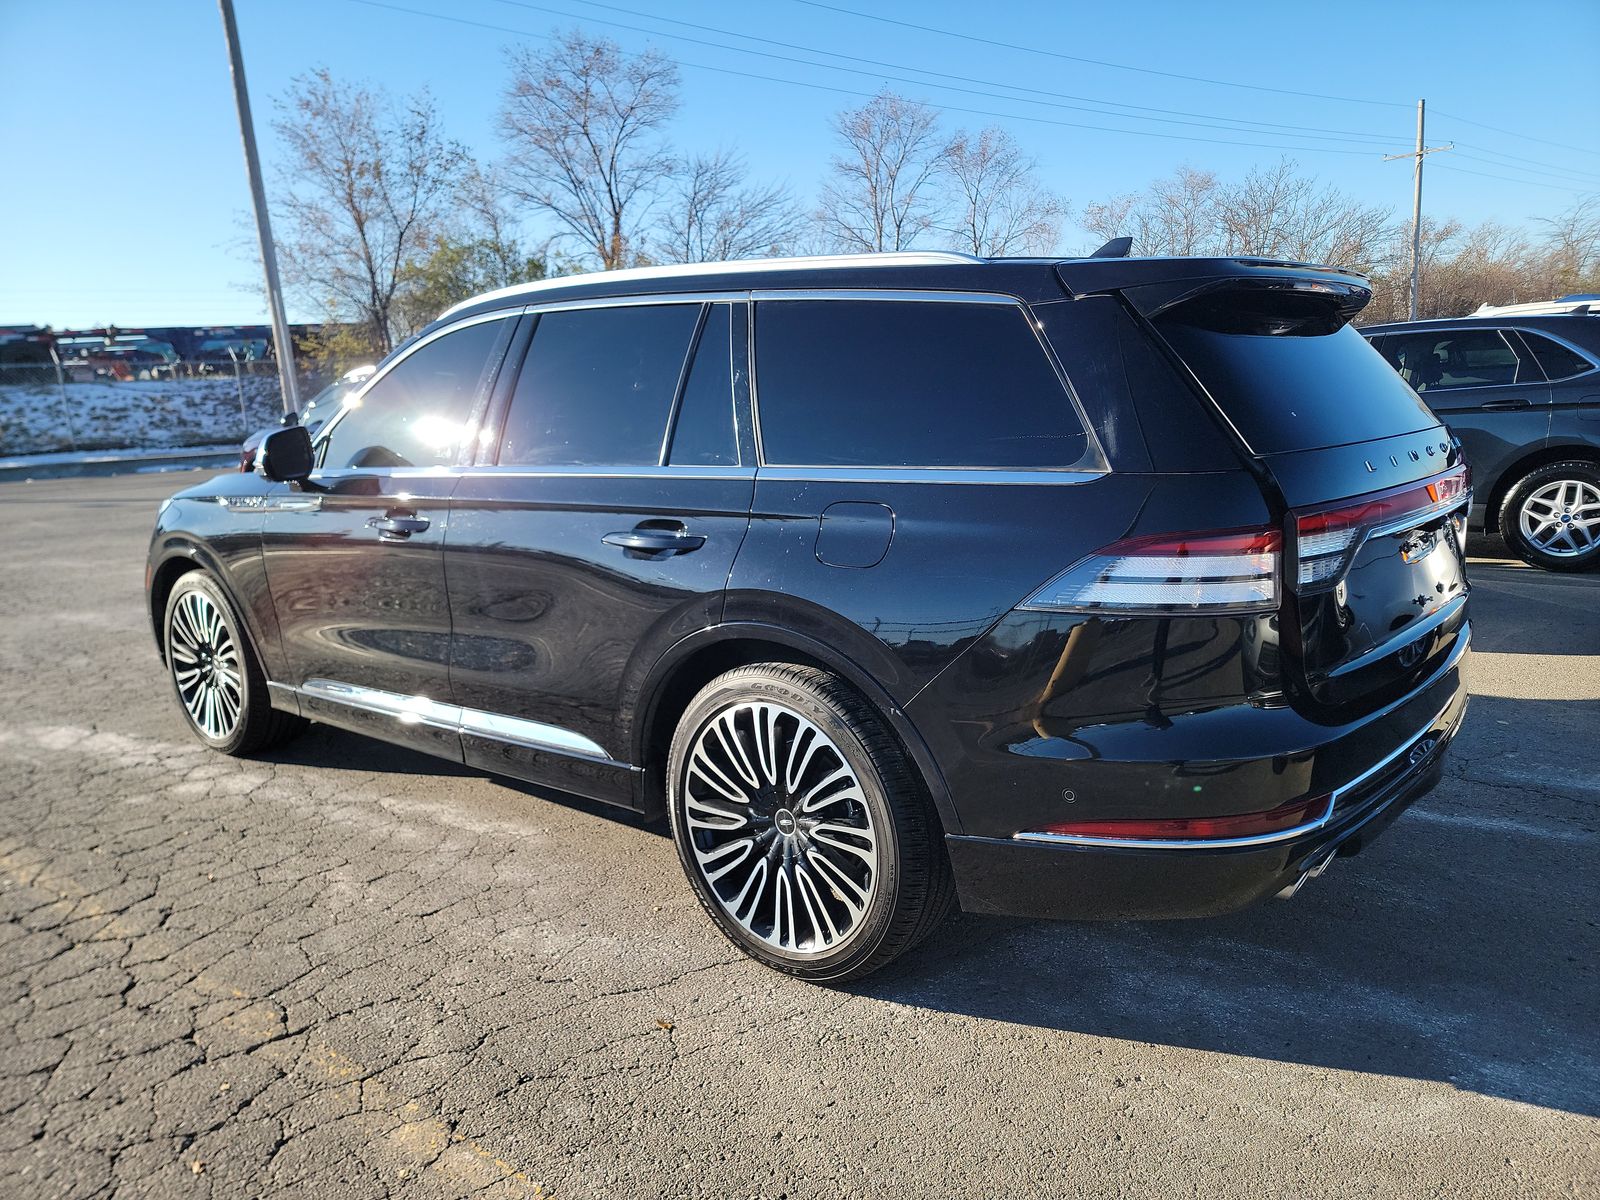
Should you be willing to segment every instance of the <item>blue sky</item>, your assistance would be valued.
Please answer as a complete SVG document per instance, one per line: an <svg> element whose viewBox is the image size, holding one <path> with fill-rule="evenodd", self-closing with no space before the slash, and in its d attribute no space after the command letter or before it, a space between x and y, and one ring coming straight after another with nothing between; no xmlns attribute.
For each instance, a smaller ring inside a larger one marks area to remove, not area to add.
<svg viewBox="0 0 1600 1200"><path fill-rule="evenodd" d="M1326 4L1166 2L1080 3L830 0L832 7L795 0L620 0L608 5L570 0L235 0L268 177L278 150L271 131L271 102L296 74L319 65L404 92L426 85L434 92L449 131L487 161L501 153L494 120L505 75L502 46L577 25L637 50L653 44L682 63L682 110L671 135L683 150L729 147L744 152L756 177L786 180L809 199L832 154L828 117L885 86L944 108L948 127L1002 124L1038 159L1044 181L1076 206L1137 188L1185 163L1231 177L1285 155L1365 201L1408 208L1410 164L1381 162L1381 153L1410 148L1417 96L1429 99L1429 143L1455 141L1459 150L1430 159L1425 200L1429 215L1522 224L1600 193L1600 121L1596 121L1600 2L1557 0L1515 6L1471 0ZM0 86L0 324L203 324L265 321L247 220L248 197L218 12L203 0L143 0L139 3L0 0L0 40L8 47ZM1086 249L1087 235L1068 224L1062 250Z"/></svg>

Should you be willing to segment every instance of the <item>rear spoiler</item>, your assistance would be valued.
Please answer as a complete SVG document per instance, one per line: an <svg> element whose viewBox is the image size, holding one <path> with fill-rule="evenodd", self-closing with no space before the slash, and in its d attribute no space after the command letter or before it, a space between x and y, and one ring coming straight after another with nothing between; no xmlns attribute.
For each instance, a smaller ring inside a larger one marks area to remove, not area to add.
<svg viewBox="0 0 1600 1200"><path fill-rule="evenodd" d="M1056 263L1056 274L1073 299L1120 291L1146 319L1153 319L1199 297L1228 292L1277 294L1307 300L1313 297L1325 299L1332 318L1340 325L1352 319L1370 300L1372 292L1368 278L1359 272L1337 267L1250 257L1218 258L1177 258L1080 259Z"/></svg>

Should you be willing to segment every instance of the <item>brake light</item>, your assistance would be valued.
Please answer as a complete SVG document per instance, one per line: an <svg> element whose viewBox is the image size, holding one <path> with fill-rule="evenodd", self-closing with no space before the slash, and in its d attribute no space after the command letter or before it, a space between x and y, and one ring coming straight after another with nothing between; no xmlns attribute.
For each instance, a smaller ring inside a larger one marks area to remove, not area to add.
<svg viewBox="0 0 1600 1200"><path fill-rule="evenodd" d="M1261 836L1283 832L1318 820L1328 812L1330 796L1319 795L1290 803L1268 811L1224 816L1145 819L1116 819L1061 823L1026 832L1090 839L1153 841L1219 839Z"/></svg>
<svg viewBox="0 0 1600 1200"><path fill-rule="evenodd" d="M1296 523L1298 554L1298 582L1303 587L1311 587L1332 581L1343 572L1350 554L1369 530L1436 508L1446 508L1465 497L1470 489L1470 470L1464 465L1429 482L1394 493L1324 511L1298 516Z"/></svg>
<svg viewBox="0 0 1600 1200"><path fill-rule="evenodd" d="M1179 615L1200 612L1249 612L1275 609L1282 540L1276 529L1253 529L1215 532L1168 534L1122 539L1074 565L1033 593L1020 607L1026 609L1117 614Z"/></svg>

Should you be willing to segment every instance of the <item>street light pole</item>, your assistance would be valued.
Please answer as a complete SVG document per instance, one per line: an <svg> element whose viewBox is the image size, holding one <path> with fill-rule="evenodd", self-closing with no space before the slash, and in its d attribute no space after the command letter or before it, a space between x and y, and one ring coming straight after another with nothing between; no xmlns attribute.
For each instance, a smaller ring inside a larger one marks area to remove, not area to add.
<svg viewBox="0 0 1600 1200"><path fill-rule="evenodd" d="M230 63L231 73L267 291L284 410L286 414L296 413L299 405L293 346L287 322L256 143L243 63L232 0L219 0Z"/></svg>
<svg viewBox="0 0 1600 1200"><path fill-rule="evenodd" d="M1426 149L1424 132L1425 114L1425 100L1419 99L1417 109L1416 149L1408 153L1384 156L1383 162L1409 157L1414 159L1414 191L1410 257L1409 320L1418 320L1420 300L1420 230L1424 158L1428 155L1453 148L1453 143Z"/></svg>

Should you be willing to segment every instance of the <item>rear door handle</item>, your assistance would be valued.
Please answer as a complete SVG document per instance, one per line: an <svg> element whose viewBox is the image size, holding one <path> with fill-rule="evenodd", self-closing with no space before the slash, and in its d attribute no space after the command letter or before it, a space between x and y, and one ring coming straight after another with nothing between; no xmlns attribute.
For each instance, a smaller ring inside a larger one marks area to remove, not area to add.
<svg viewBox="0 0 1600 1200"><path fill-rule="evenodd" d="M386 514L369 518L367 522L368 527L378 530L381 539L393 541L408 539L412 534L423 532L431 526L429 520L412 515Z"/></svg>
<svg viewBox="0 0 1600 1200"><path fill-rule="evenodd" d="M1481 407L1485 411L1500 411L1531 408L1533 402L1524 398L1510 398L1486 401Z"/></svg>
<svg viewBox="0 0 1600 1200"><path fill-rule="evenodd" d="M640 526L628 531L615 532L604 535L602 539L604 544L635 552L677 554L690 552L704 546L706 536L691 533L682 525L668 528Z"/></svg>

